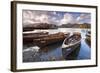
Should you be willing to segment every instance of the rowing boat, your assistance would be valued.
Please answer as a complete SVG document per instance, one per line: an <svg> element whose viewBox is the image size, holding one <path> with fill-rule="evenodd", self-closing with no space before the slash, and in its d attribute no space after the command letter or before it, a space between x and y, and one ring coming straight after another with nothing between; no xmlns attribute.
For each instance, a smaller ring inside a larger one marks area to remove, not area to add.
<svg viewBox="0 0 100 73"><path fill-rule="evenodd" d="M78 33L74 32L76 33L73 33L73 36L72 34L69 38L65 38L64 42L63 43L61 48L63 49L61 50L65 49L66 51L66 53L64 54L68 55L69 54L77 48L81 43L81 34L77 32Z"/></svg>

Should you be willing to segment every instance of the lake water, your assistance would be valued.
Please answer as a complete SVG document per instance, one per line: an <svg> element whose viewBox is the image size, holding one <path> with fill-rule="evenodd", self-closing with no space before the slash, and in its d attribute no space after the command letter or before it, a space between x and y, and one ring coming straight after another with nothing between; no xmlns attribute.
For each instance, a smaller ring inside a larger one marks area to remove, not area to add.
<svg viewBox="0 0 100 73"><path fill-rule="evenodd" d="M91 57L91 49L89 45L87 44L85 40L86 36L85 36L88 30L89 32L90 30L91 29L86 29L72 28L58 28L60 29L56 29L44 30L35 30L38 31L47 31L51 34L53 34L59 32L64 32L65 33L70 32L70 34L73 34L75 32L80 32L82 37L81 41L81 45L70 54L65 58L63 52L61 51L63 51L61 47L63 42L59 42L52 45L49 45L42 48L38 50L35 50L35 48L30 48L35 46L26 47L28 46L24 45L23 52L23 62L32 62L47 61L53 61L68 60L75 60L90 59Z"/></svg>

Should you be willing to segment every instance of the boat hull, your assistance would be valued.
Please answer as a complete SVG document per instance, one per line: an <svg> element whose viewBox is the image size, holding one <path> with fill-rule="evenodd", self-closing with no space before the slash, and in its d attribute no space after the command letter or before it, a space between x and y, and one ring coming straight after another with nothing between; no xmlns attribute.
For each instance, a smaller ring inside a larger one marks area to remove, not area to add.
<svg viewBox="0 0 100 73"><path fill-rule="evenodd" d="M68 47L62 48L62 52L65 59L69 54L70 54L76 49L79 47L80 47L81 43L81 41L78 42L78 43Z"/></svg>
<svg viewBox="0 0 100 73"><path fill-rule="evenodd" d="M66 37L64 33L55 33L57 34L52 34L47 36L47 37L40 38L38 39L34 39L33 42L34 44L39 46L42 47L44 46L53 44L59 42L64 41L65 38L69 36L69 33Z"/></svg>
<svg viewBox="0 0 100 73"><path fill-rule="evenodd" d="M80 50L81 43L78 44L70 48L69 47L69 51L68 48L63 48L62 51L63 58L66 60L73 60L77 59L78 54Z"/></svg>
<svg viewBox="0 0 100 73"><path fill-rule="evenodd" d="M31 32L27 33L23 33L23 42L24 44L33 43L33 40L39 38L40 38L48 36L48 32L42 32L36 33Z"/></svg>
<svg viewBox="0 0 100 73"><path fill-rule="evenodd" d="M65 59L65 57L66 57L72 52L76 49L81 45L81 34L79 33L74 33L73 35L68 38L65 39L62 45L62 51Z"/></svg>

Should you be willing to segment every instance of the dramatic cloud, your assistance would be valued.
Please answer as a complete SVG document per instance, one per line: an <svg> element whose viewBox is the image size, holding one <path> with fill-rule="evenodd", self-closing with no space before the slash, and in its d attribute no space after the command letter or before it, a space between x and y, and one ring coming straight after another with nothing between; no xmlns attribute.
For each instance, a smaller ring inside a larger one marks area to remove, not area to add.
<svg viewBox="0 0 100 73"><path fill-rule="evenodd" d="M41 11L31 11L27 10L29 11L25 10L27 11L23 11L23 24L27 24L38 23L50 23L50 21L57 19L55 18L50 18L55 14L57 13L52 12L52 15L51 12Z"/></svg>
<svg viewBox="0 0 100 73"><path fill-rule="evenodd" d="M79 18L78 16L76 20L77 22L78 23L90 23L91 21L91 15L89 14L80 14Z"/></svg>
<svg viewBox="0 0 100 73"><path fill-rule="evenodd" d="M33 19L37 16L34 15L36 14L31 11L23 11L23 24L31 24L35 22L37 20Z"/></svg>
<svg viewBox="0 0 100 73"><path fill-rule="evenodd" d="M66 24L71 23L71 24L75 23L75 20L72 14L68 13L64 14L63 20L62 18L60 24Z"/></svg>
<svg viewBox="0 0 100 73"><path fill-rule="evenodd" d="M58 25L66 24L71 23L69 24L80 23L90 23L91 21L91 15L88 13L78 13L74 14L76 13L65 12L67 13L63 12L49 11L37 11L27 10L23 10L23 25L31 24L36 23L46 23Z"/></svg>

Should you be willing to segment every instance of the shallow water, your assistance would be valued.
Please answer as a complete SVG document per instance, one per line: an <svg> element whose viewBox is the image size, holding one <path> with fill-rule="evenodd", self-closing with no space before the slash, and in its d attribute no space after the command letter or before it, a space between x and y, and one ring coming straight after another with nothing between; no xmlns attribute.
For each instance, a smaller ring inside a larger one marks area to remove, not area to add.
<svg viewBox="0 0 100 73"><path fill-rule="evenodd" d="M28 46L24 45L23 52L23 62L31 62L46 61L52 61L67 60L75 60L90 59L91 57L91 49L87 43L85 41L86 36L85 36L87 31L91 29L83 29L69 28L60 28L57 30L58 29L54 30L56 29L50 30L42 30L44 31L48 31L51 33L49 34L60 32L65 32L63 33L70 32L72 34L74 32L80 32L82 37L81 41L81 45L75 50L65 58L63 52L62 54L62 50L61 46L63 42L59 42L51 45L46 46L42 48L37 51L31 49L35 49L31 47L34 47L32 46Z"/></svg>

